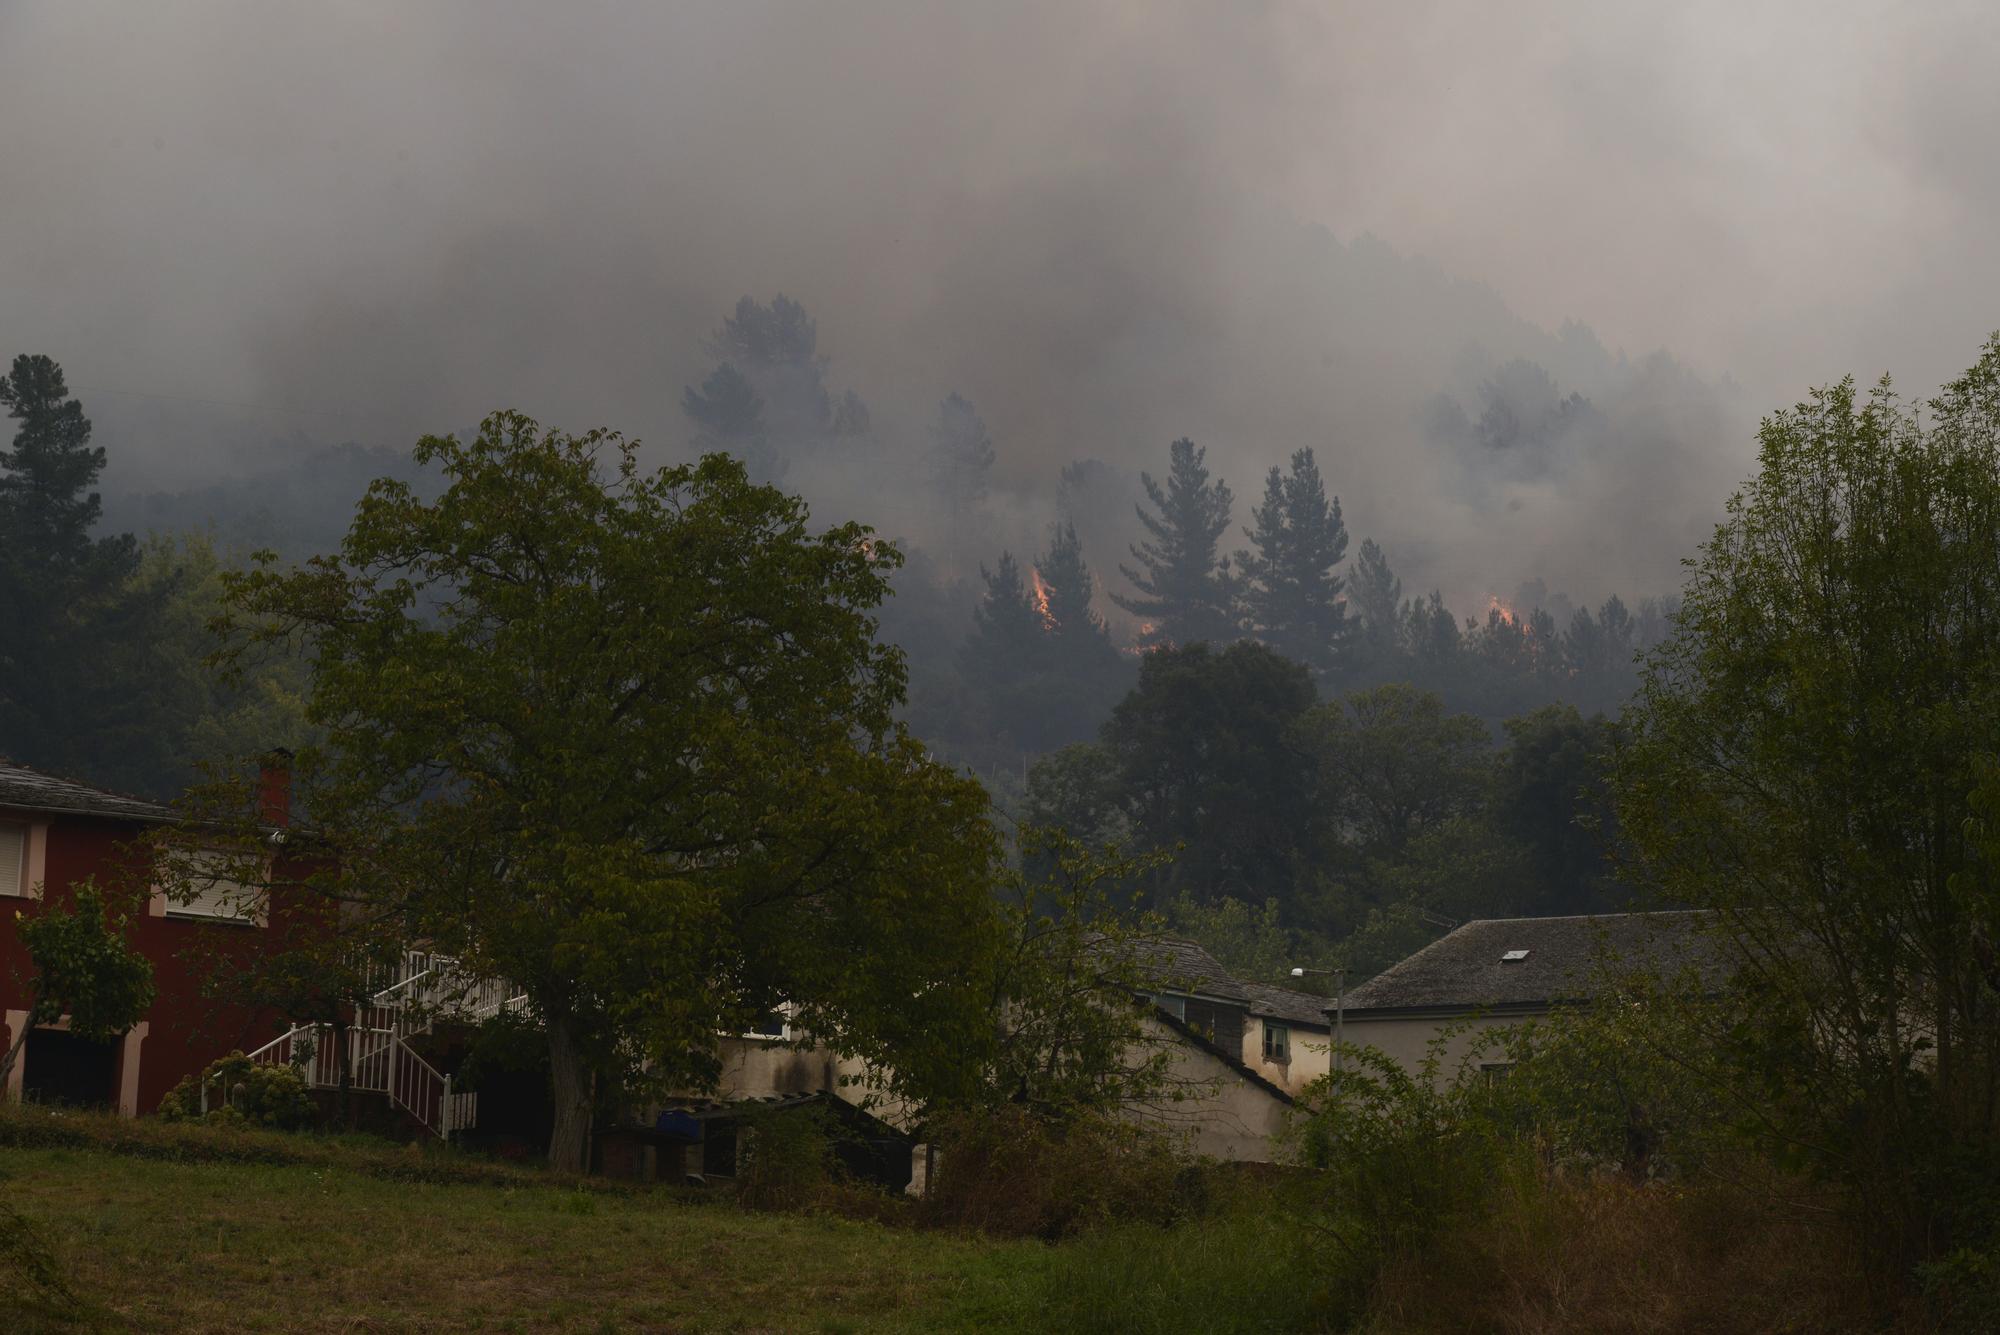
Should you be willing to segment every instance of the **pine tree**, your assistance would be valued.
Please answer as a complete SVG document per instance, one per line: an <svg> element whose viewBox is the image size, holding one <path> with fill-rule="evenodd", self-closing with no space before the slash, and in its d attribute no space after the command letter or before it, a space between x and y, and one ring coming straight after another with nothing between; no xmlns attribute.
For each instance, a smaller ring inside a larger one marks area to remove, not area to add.
<svg viewBox="0 0 2000 1335"><path fill-rule="evenodd" d="M1094 583L1074 524L1060 520L1053 528L1049 549L1036 561L1038 610L1044 629L1044 677L1038 691L1040 726L1035 737L1036 749L1044 752L1092 737L1128 685L1133 671L1114 647L1102 618L1093 609Z"/></svg>
<svg viewBox="0 0 2000 1335"><path fill-rule="evenodd" d="M122 576L136 565L135 544L129 535L102 541L91 536L102 510L100 493L92 490L105 464L105 450L89 446L92 427L78 400L69 397L62 369L46 355L16 357L10 375L0 377L0 403L18 425L11 449L0 452L0 514L10 561L21 571L43 574L112 570Z"/></svg>
<svg viewBox="0 0 2000 1335"><path fill-rule="evenodd" d="M1405 679L1407 674L1401 668L1405 626L1401 580L1395 575L1381 547L1372 538L1364 541L1345 581L1352 613L1348 619L1353 631L1339 676L1348 687Z"/></svg>
<svg viewBox="0 0 2000 1335"><path fill-rule="evenodd" d="M1045 616L1050 632L1060 638L1081 643L1098 638L1109 648L1108 634L1102 619L1091 607L1094 595L1093 580L1084 556L1081 542L1073 523L1065 520L1054 525L1049 550L1037 560L1036 565L1046 603Z"/></svg>
<svg viewBox="0 0 2000 1335"><path fill-rule="evenodd" d="M696 427L695 445L704 452L726 452L744 461L752 475L768 477L782 470L782 461L773 457L768 448L763 418L763 399L733 363L723 362L703 382L699 389L688 387L683 392L682 411Z"/></svg>
<svg viewBox="0 0 2000 1335"><path fill-rule="evenodd" d="M1346 553L1347 537L1337 496L1329 499L1310 447L1293 453L1289 476L1273 466L1268 475L1264 500L1254 511L1255 527L1246 531L1256 550L1239 552L1237 565L1244 579L1245 628L1285 656L1322 672L1331 671L1351 629L1342 595L1345 581L1336 572Z"/></svg>
<svg viewBox="0 0 2000 1335"><path fill-rule="evenodd" d="M1014 557L1003 550L994 570L979 570L986 589L973 613L974 628L961 654L964 675L990 697L1011 693L1039 672L1044 627L1041 613ZM1011 706L1003 704L1000 711L1005 714Z"/></svg>
<svg viewBox="0 0 2000 1335"><path fill-rule="evenodd" d="M1152 538L1132 546L1131 553L1143 571L1121 565L1121 572L1139 592L1139 596L1112 594L1114 603L1144 619L1140 643L1149 648L1209 641L1226 642L1236 638L1235 581L1226 558L1217 559L1217 544L1230 521L1233 494L1222 480L1211 481L1204 462L1206 452L1184 437L1171 444L1168 483L1163 489L1150 474L1141 473L1141 482L1157 514L1140 507L1136 513Z"/></svg>
<svg viewBox="0 0 2000 1335"><path fill-rule="evenodd" d="M1457 670L1462 647L1463 635L1456 619L1444 603L1440 591L1434 590L1425 598L1414 599L1405 604L1403 615L1403 647L1414 662L1413 677L1423 684L1448 682Z"/></svg>
<svg viewBox="0 0 2000 1335"><path fill-rule="evenodd" d="M132 535L97 537L93 531L101 513L101 497L94 488L105 463L105 451L90 445L91 424L69 393L60 367L47 356L22 355L0 379L0 404L17 425L11 448L0 452L0 611L10 631L0 642L0 754L65 773L137 786L141 776L156 772L157 753L164 743L147 714L153 634L148 608L128 588L139 561Z"/></svg>
<svg viewBox="0 0 2000 1335"><path fill-rule="evenodd" d="M931 427L928 461L931 482L943 504L954 535L958 535L988 494L989 474L995 459L995 450L983 420L970 402L953 392L940 404L937 418Z"/></svg>
<svg viewBox="0 0 2000 1335"><path fill-rule="evenodd" d="M755 448L739 451L750 463L753 476L774 479L782 475L791 461L837 439L866 433L870 422L866 405L850 389L837 399L826 384L829 359L817 350L817 323L798 302L779 294L764 305L745 295L705 344L719 364L699 390L684 393L683 409L703 432L714 431L718 422L740 427L752 418L744 416L745 392L757 402Z"/></svg>
<svg viewBox="0 0 2000 1335"><path fill-rule="evenodd" d="M1350 596L1364 634L1371 638L1392 642L1400 619L1402 586L1399 578L1395 576L1381 547L1370 538L1363 542L1348 582Z"/></svg>

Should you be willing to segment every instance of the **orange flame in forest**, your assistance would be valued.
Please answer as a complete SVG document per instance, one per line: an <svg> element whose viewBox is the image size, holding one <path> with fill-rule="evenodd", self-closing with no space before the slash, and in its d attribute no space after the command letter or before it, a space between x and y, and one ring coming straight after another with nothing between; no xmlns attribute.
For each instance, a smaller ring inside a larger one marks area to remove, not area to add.
<svg viewBox="0 0 2000 1335"><path fill-rule="evenodd" d="M1489 595L1489 615L1497 614L1503 622L1511 627L1520 624L1514 609L1494 595Z"/></svg>
<svg viewBox="0 0 2000 1335"><path fill-rule="evenodd" d="M1030 571L1032 590L1032 600L1046 630L1054 631L1057 627L1057 622L1051 610L1049 592L1048 588L1038 568L1031 566Z"/></svg>
<svg viewBox="0 0 2000 1335"><path fill-rule="evenodd" d="M1120 652L1131 656L1142 656L1163 647L1171 647L1163 644L1148 644L1144 642L1152 638L1157 630L1156 622L1148 621L1141 621L1138 628L1140 643L1121 647Z"/></svg>

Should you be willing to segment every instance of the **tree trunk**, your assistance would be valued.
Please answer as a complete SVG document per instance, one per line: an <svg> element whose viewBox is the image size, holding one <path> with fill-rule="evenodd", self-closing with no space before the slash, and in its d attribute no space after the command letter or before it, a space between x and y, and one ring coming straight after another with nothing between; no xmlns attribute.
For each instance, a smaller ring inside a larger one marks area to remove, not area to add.
<svg viewBox="0 0 2000 1335"><path fill-rule="evenodd" d="M580 1174L587 1172L592 1113L593 1076L577 1042L573 1021L568 1017L551 1014L547 1026L550 1050L553 1097L553 1122L548 1158L550 1166L558 1171Z"/></svg>
<svg viewBox="0 0 2000 1335"><path fill-rule="evenodd" d="M33 1001L20 1027L20 1032L14 1036L4 1054L0 1054L0 1090L4 1090L21 1051L34 1024L34 1006Z"/></svg>

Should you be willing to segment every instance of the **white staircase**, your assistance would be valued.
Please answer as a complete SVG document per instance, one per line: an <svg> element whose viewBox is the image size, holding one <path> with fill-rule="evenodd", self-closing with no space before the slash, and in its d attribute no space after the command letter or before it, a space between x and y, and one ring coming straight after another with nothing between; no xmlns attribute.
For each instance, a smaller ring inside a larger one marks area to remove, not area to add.
<svg viewBox="0 0 2000 1335"><path fill-rule="evenodd" d="M468 979L453 958L408 951L388 983L357 1008L347 1031L347 1087L353 1091L384 1094L391 1103L442 1139L476 1124L477 1093L453 1092L450 1080L405 1043L408 1038L430 1031L439 1020L475 1024L502 1011L518 1011L526 1006L526 996L502 982ZM295 1067L312 1088L336 1089L341 1086L341 1059L332 1025L311 1023L297 1026L247 1056L257 1064Z"/></svg>

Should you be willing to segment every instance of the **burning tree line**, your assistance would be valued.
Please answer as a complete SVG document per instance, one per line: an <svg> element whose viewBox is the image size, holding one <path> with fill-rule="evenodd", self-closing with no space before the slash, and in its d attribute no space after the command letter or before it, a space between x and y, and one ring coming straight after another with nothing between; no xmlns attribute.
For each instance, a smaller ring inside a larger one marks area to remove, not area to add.
<svg viewBox="0 0 2000 1335"><path fill-rule="evenodd" d="M1024 568L1009 550L980 572L983 584L970 632L956 648L919 637L912 643L913 723L923 735L976 763L1001 766L1010 757L1040 755L1089 738L1136 679L1139 657L1164 648L1254 641L1305 667L1320 686L1334 692L1402 681L1439 693L1450 706L1493 723L1545 704L1565 701L1592 713L1619 707L1637 683L1636 655L1665 636L1673 600L1646 599L1635 611L1614 593L1597 609L1575 608L1564 625L1539 604L1524 612L1493 598L1484 621L1457 618L1439 592L1407 598L1382 546L1366 539L1352 563L1338 496L1329 496L1312 448L1295 451L1288 470L1271 469L1243 549L1224 552L1235 497L1224 480L1210 477L1203 448L1184 438L1171 444L1166 482L1140 475L1148 504L1137 511L1147 535L1118 570L1133 592L1106 590L1086 559L1074 520L1063 516L1052 525L1048 547ZM1095 605L1100 596L1137 619L1137 641L1122 645Z"/></svg>
<svg viewBox="0 0 2000 1335"><path fill-rule="evenodd" d="M1124 472L1092 459L1063 467L1044 548L1030 557L1003 548L961 581L957 561L994 531L992 473L1001 452L975 404L953 391L940 400L914 457L896 456L863 399L833 384L814 318L782 293L766 303L743 297L707 340L715 369L681 397L694 448L743 458L751 476L838 504L854 474L921 477L932 543L899 542L908 562L895 574L896 597L881 610L882 637L906 651L911 677L906 720L934 749L988 772L1019 772L1028 759L1089 738L1136 680L1139 655L1164 646L1255 640L1306 666L1323 688L1338 691L1404 680L1431 690L1490 723L1560 700L1589 712L1617 709L1636 685L1633 655L1665 634L1670 604L1609 599L1593 612L1536 589L1487 610L1484 621L1461 620L1436 592L1407 598L1381 544L1365 540L1351 561L1343 512L1310 447L1270 470L1236 542L1236 496L1191 439L1171 442L1164 476L1140 473L1135 495ZM1139 536L1109 581L1091 567L1083 537L1135 500ZM860 513L879 517L887 497L870 495Z"/></svg>

